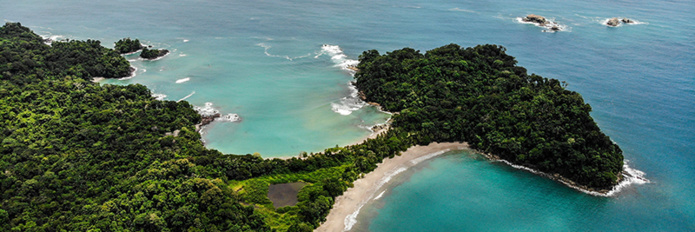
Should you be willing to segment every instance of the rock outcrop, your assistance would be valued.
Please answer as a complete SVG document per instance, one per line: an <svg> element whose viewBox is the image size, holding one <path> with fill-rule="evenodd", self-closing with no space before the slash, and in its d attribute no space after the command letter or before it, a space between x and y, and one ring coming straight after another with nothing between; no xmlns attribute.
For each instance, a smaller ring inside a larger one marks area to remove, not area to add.
<svg viewBox="0 0 695 232"><path fill-rule="evenodd" d="M163 56L169 53L169 51L165 49L149 49L146 47L147 48L143 48L141 53L140 56L141 58L148 59L155 59Z"/></svg>
<svg viewBox="0 0 695 232"><path fill-rule="evenodd" d="M634 21L628 18L623 18L621 21L626 24L630 24L635 23Z"/></svg>
<svg viewBox="0 0 695 232"><path fill-rule="evenodd" d="M533 14L530 14L525 17L521 19L525 22L530 22L539 24L541 26L546 26L544 25L548 23L548 20L545 18L541 16Z"/></svg>
<svg viewBox="0 0 695 232"><path fill-rule="evenodd" d="M613 27L619 26L620 22L620 20L616 17L609 19L606 23L606 25Z"/></svg>
<svg viewBox="0 0 695 232"><path fill-rule="evenodd" d="M208 125L209 124L217 118L218 118L222 115L219 113L217 113L213 115L205 115L201 117L201 121L199 125L202 126Z"/></svg>

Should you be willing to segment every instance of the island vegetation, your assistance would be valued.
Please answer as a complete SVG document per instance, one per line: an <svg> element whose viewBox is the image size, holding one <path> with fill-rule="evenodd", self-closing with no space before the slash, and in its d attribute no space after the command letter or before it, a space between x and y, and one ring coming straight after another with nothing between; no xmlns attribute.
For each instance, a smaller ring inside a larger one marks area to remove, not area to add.
<svg viewBox="0 0 695 232"><path fill-rule="evenodd" d="M421 144L426 144L432 141L465 141L479 151L492 154L508 161L545 172L558 174L588 188L607 189L616 184L622 171L623 161L622 151L601 131L590 115L591 107L584 102L580 94L566 89L563 82L527 73L525 68L517 66L514 57L505 54L505 48L494 45L480 45L473 48L463 48L453 44L430 50L424 54L409 48L398 50L381 55L376 50L366 51L361 55L355 84L368 101L377 102L386 110L400 113L394 117L393 126L405 130Z"/></svg>
<svg viewBox="0 0 695 232"><path fill-rule="evenodd" d="M98 41L66 41L45 45L40 37L18 23L8 23L0 29L0 105L2 109L0 135L0 231L311 231L324 221L335 200L363 174L371 172L385 158L394 157L413 145L439 141L466 141L479 150L497 155L512 162L561 175L592 188L607 188L616 182L622 166L622 152L598 128L589 115L590 108L577 93L565 89L561 82L529 74L498 46L487 45L464 49L452 44L422 54L412 49L402 49L382 55L373 50L361 54L355 83L367 100L380 103L386 110L396 112L391 130L357 145L330 148L315 154L304 154L288 159L264 159L257 155L226 155L203 146L194 126L203 120L186 101L162 101L154 99L148 89L141 85L101 85L90 81L92 77L122 77L130 74L130 65L118 52L102 47ZM270 184L305 183L299 192L297 205L275 208L267 195Z"/></svg>
<svg viewBox="0 0 695 232"><path fill-rule="evenodd" d="M146 47L144 48L143 48L140 54L140 57L146 59L155 59L163 56L169 53L169 51L165 49L149 49Z"/></svg>
<svg viewBox="0 0 695 232"><path fill-rule="evenodd" d="M115 46L114 50L122 54L132 53L144 48L144 46L140 43L139 39L136 39L132 40L129 38L125 38L115 42Z"/></svg>

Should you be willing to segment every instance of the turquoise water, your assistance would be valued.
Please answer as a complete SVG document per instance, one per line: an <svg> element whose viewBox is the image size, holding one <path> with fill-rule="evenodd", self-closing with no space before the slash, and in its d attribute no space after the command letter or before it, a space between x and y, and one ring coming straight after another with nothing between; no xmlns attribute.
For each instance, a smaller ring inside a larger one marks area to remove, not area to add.
<svg viewBox="0 0 695 232"><path fill-rule="evenodd" d="M171 100L179 100L193 93L187 100L201 108L209 101L213 108L223 114L235 113L241 115L242 122L216 121L204 130L206 145L224 152L241 154L258 152L267 157L294 155L301 151L316 151L357 141L370 133L365 127L384 121L389 116L352 102L352 92L347 83L352 76L339 65L356 59L363 50L377 49L383 52L404 47L426 50L450 43L472 46L483 43L502 44L529 72L566 81L571 89L581 93L594 110L592 115L603 130L622 148L631 167L643 171L651 183L629 186L611 198L590 196L527 172L465 154L451 154L425 162L397 177L383 197L364 207L355 226L355 231L480 230L573 231L633 230L638 231L695 231L695 204L690 198L695 195L695 79L695 4L690 1L510 1L305 1L73 1L7 1L1 0L0 17L9 21L19 21L45 36L61 36L72 39L98 39L109 45L123 37L139 38L150 45L171 50L171 54L157 61L143 61L131 56L138 75L130 79L106 81L115 84L142 83ZM562 24L566 31L548 33L533 25L519 23L516 18L530 13L543 15ZM629 17L642 23L609 28L600 23L609 17Z"/></svg>

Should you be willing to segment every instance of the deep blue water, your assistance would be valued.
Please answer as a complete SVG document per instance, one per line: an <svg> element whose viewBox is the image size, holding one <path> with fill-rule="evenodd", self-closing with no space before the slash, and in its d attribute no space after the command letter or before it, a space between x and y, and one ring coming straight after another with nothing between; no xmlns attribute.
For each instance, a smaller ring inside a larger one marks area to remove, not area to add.
<svg viewBox="0 0 695 232"><path fill-rule="evenodd" d="M614 197L606 198L587 195L535 175L465 154L449 154L424 163L400 175L383 197L364 209L354 229L360 231L458 231L465 230L580 231L630 230L639 231L691 231L695 230L695 156L695 25L695 3L690 1L473 1L178 1L9 1L1 0L0 17L7 21L18 21L45 36L58 35L72 39L100 39L106 46L123 37L139 38L149 44L174 51L168 56L158 61L142 61L130 56L139 74L132 79L106 82L118 84L142 83L171 100L178 100L194 92L187 100L200 107L209 102L222 114L237 113L244 119L240 123L216 122L204 130L207 146L228 153L260 153L266 156L284 156L352 143L369 134L365 128L388 117L367 106L350 112L349 73L336 65L356 59L363 50L374 49L384 52L408 46L423 51L450 43L468 46L487 43L503 45L530 72L567 82L571 90L578 91L593 108L592 115L602 129L622 148L631 167L643 171L651 183L628 187ZM565 26L567 30L555 33L542 32L542 28L517 22L516 18L531 13L543 15ZM609 17L626 17L637 20L642 24L608 28L600 23ZM343 53L326 51L324 44L340 48ZM191 80L178 84L174 82L187 77Z"/></svg>

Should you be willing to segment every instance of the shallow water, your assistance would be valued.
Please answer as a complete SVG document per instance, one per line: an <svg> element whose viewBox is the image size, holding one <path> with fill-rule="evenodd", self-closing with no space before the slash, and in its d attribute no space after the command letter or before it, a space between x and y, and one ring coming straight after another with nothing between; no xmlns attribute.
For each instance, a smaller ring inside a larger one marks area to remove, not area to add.
<svg viewBox="0 0 695 232"><path fill-rule="evenodd" d="M0 18L11 21L19 21L45 36L60 36L73 39L100 39L106 46L123 37L137 38L156 47L169 49L173 53L157 61L145 61L129 56L138 72L132 79L105 81L116 84L142 83L169 100L185 99L202 108L207 101L222 114L236 113L243 119L239 122L214 122L203 131L207 147L238 154L258 152L266 157L295 155L301 151L316 151L357 141L371 133L365 128L389 117L368 106L344 115L351 106L350 73L339 66L343 61L356 59L363 50L377 49L383 52L408 46L424 51L450 43L472 46L485 43L502 44L529 72L566 81L571 89L581 93L594 110L592 115L604 132L621 146L631 167L645 172L651 183L628 187L615 197L605 198L590 196L535 175L466 155L450 155L435 159L405 173L409 178L393 182L393 191L386 191L378 201L383 207L365 208L363 212L373 212L374 218L361 217L355 231L441 230L584 230L695 231L695 204L691 199L695 194L695 107L691 106L695 99L695 26L695 5L690 1L509 1L386 1L348 2L288 1L89 1L1 1ZM534 25L518 23L517 18L531 13L542 15L565 26L565 31L550 33ZM643 23L609 28L600 23L611 17L628 17ZM324 44L337 45L345 55L335 59L337 53L327 54ZM451 216L440 214L448 210Z"/></svg>

